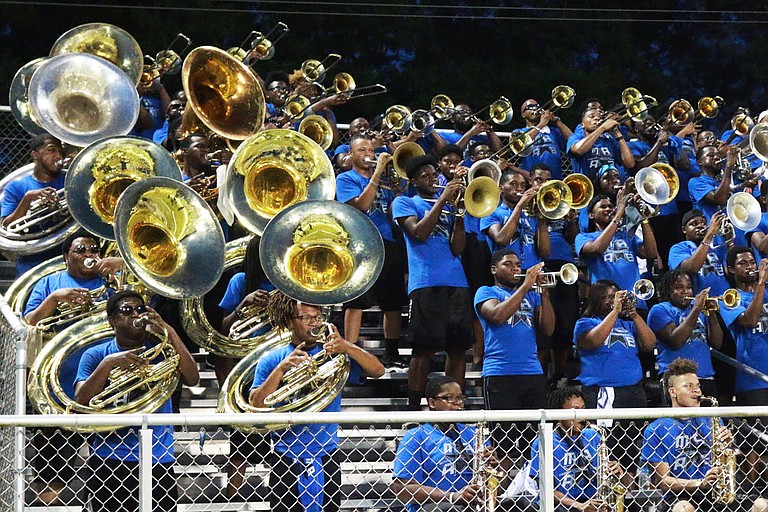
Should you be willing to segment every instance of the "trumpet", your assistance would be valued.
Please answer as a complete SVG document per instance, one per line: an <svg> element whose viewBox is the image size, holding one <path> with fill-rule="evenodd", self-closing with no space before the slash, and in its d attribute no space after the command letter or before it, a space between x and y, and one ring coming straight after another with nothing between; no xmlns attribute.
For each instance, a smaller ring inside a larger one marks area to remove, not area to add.
<svg viewBox="0 0 768 512"><path fill-rule="evenodd" d="M649 279L640 279L633 284L633 289L628 292L625 298L622 312L625 310L636 306L639 300L647 300L654 296L655 292L655 286Z"/></svg>
<svg viewBox="0 0 768 512"><path fill-rule="evenodd" d="M538 276L537 281L533 286L533 290L540 293L542 288L552 288L556 286L558 279L567 285L575 284L578 280L579 275L577 267L571 263L565 263L558 272L541 272ZM527 274L516 274L514 277L525 278Z"/></svg>
<svg viewBox="0 0 768 512"><path fill-rule="evenodd" d="M705 305L702 312L708 317L713 312L718 312L720 308L719 302L723 302L724 306L730 309L738 307L741 302L741 294L737 289L729 288L719 297L707 297L705 301ZM685 299L693 301L696 298L687 296Z"/></svg>

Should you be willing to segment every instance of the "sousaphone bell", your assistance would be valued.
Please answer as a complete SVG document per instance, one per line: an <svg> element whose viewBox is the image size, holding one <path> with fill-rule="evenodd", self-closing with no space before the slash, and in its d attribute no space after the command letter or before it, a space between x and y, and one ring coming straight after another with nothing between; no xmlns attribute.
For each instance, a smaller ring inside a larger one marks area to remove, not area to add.
<svg viewBox="0 0 768 512"><path fill-rule="evenodd" d="M29 83L33 74L45 60L44 58L39 58L29 62L20 68L15 75L11 83L9 91L9 106L14 117L21 127L26 131L32 135L37 135L46 132L39 124L32 113L29 101Z"/></svg>
<svg viewBox="0 0 768 512"><path fill-rule="evenodd" d="M744 192L736 192L728 200L726 208L727 216L735 228L748 232L753 230L759 225L762 218L762 214L760 206L758 202L751 194Z"/></svg>

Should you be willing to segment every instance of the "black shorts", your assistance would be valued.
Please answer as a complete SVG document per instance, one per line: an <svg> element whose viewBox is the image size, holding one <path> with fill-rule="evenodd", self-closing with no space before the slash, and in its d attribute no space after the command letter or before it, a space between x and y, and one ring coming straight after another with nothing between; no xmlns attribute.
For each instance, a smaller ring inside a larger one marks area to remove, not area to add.
<svg viewBox="0 0 768 512"><path fill-rule="evenodd" d="M547 403L546 380L543 374L535 375L521 375L491 376L483 378L483 394L486 408L492 410L526 410L546 408ZM537 424L533 422L499 422L491 425L494 444L500 454L506 457L513 457L515 450L525 453L531 445L537 433Z"/></svg>
<svg viewBox="0 0 768 512"><path fill-rule="evenodd" d="M271 473L270 478L270 506L272 512L302 512L304 509L299 500L298 480L306 469L302 462L298 461L273 453L270 458ZM322 511L327 512L336 512L340 509L341 495L341 475L340 464L343 458L338 449L331 454L321 457L322 469L324 474L323 497L323 504Z"/></svg>
<svg viewBox="0 0 768 512"><path fill-rule="evenodd" d="M476 233L466 233L464 250L461 257L462 264L470 289L471 297L474 297L474 293L482 286L492 286L494 283L493 277L490 271L490 261L491 255L489 247L487 243L479 240Z"/></svg>
<svg viewBox="0 0 768 512"><path fill-rule="evenodd" d="M428 287L415 290L410 294L409 321L409 337L413 347L413 354L418 355L424 353L445 350L449 352L464 351L473 345L471 306L468 288L440 287Z"/></svg>
<svg viewBox="0 0 768 512"><path fill-rule="evenodd" d="M405 261L403 248L400 243L384 240L385 255L383 267L381 273L372 287L365 293L359 297L345 304L345 308L365 310L377 304L382 311L401 311L406 302L405 273Z"/></svg>
<svg viewBox="0 0 768 512"><path fill-rule="evenodd" d="M122 461L111 459L103 459L97 456L91 456L88 462L89 467L92 472L86 484L93 512L134 512L138 510L139 486L139 463ZM152 512L175 512L178 498L178 492L172 463L157 463L152 466Z"/></svg>
<svg viewBox="0 0 768 512"><path fill-rule="evenodd" d="M64 483L75 474L74 464L77 451L86 440L82 434L53 427L45 427L34 430L33 437L33 444L36 450L33 460L33 467L37 470L38 479L45 482L55 482Z"/></svg>

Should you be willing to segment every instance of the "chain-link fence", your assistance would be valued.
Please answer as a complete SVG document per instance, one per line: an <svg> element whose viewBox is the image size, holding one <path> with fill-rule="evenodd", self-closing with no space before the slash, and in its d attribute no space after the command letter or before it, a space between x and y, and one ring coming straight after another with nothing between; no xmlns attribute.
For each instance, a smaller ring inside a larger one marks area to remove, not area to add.
<svg viewBox="0 0 768 512"><path fill-rule="evenodd" d="M0 106L0 178L17 168L30 161L28 148L27 145L30 138L29 134L17 123L8 106Z"/></svg>

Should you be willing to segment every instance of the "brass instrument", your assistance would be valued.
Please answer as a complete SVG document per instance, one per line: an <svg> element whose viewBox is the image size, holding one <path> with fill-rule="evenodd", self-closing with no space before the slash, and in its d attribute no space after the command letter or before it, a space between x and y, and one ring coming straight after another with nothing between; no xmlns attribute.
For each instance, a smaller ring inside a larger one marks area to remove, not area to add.
<svg viewBox="0 0 768 512"><path fill-rule="evenodd" d="M510 101L505 96L501 96L487 107L489 116L487 120L483 121L484 123L491 122L491 121L498 125L505 125L510 123L513 118L514 110Z"/></svg>
<svg viewBox="0 0 768 512"><path fill-rule="evenodd" d="M205 126L226 139L243 140L255 134L261 129L265 116L266 104L261 86L253 72L236 58L215 47L205 46L193 49L185 58L182 68L182 84L188 99L187 110L191 109Z"/></svg>
<svg viewBox="0 0 768 512"><path fill-rule="evenodd" d="M392 191L396 195L401 195L408 187L408 181L407 176L401 176L390 160L387 164L380 178L379 188L380 188ZM375 167L378 161L378 157L375 159L365 159L365 161L371 164Z"/></svg>
<svg viewBox="0 0 768 512"><path fill-rule="evenodd" d="M38 58L29 62L20 68L15 74L10 86L9 93L9 106L14 117L21 127L31 135L43 134L45 130L41 127L32 113L29 98L29 83L33 74L45 60L44 58Z"/></svg>
<svg viewBox="0 0 768 512"><path fill-rule="evenodd" d="M149 87L153 81L165 74L177 74L181 71L182 61L181 55L192 45L190 39L182 33L178 33L174 39L167 48L158 52L154 58L146 56L144 60L149 60L150 64L145 64L140 80L140 84L145 87ZM178 40L183 41L183 46L178 52L172 49Z"/></svg>
<svg viewBox="0 0 768 512"><path fill-rule="evenodd" d="M138 118L140 105L135 83L119 68L106 60L88 54L76 53L52 57L42 62L29 81L29 102L33 116L41 127L60 140L75 146L85 146L101 138L127 134L135 125Z"/></svg>
<svg viewBox="0 0 768 512"><path fill-rule="evenodd" d="M707 96L700 98L697 104L697 110L695 114L693 122L695 123L701 119L712 119L716 117L724 103L723 98L719 96L711 97Z"/></svg>
<svg viewBox="0 0 768 512"><path fill-rule="evenodd" d="M284 22L279 22L265 34L258 31L252 31L238 47L229 48L227 52L242 62L248 59L263 60L269 60L274 56L275 50L274 46L283 36L289 32L288 26ZM278 32L278 36L270 40L270 38L274 32Z"/></svg>
<svg viewBox="0 0 768 512"><path fill-rule="evenodd" d="M568 215L572 207L573 199L570 187L566 185L564 181L560 180L549 180L540 186L535 199L534 199L526 205L525 210L529 216L536 216L554 220L560 219Z"/></svg>
<svg viewBox="0 0 768 512"><path fill-rule="evenodd" d="M558 272L540 272L537 279L532 288L536 292L541 293L542 288L551 288L556 287L558 279L567 285L575 284L579 278L578 269L573 263L565 263ZM524 279L527 274L517 274L514 276Z"/></svg>
<svg viewBox="0 0 768 512"><path fill-rule="evenodd" d="M463 216L464 212L468 213L476 218L482 218L492 214L499 205L500 197L500 192L497 181L493 177L487 176L478 176L471 179L460 196L457 207L457 216Z"/></svg>
<svg viewBox="0 0 768 512"><path fill-rule="evenodd" d="M571 107L575 100L575 90L569 86L565 85L557 85L551 92L551 99L538 109L538 113L545 111L555 112L557 110L561 108L566 109Z"/></svg>
<svg viewBox="0 0 768 512"><path fill-rule="evenodd" d="M407 163L413 158L425 155L424 150L416 142L405 142L397 146L392 157L391 162L398 176L403 179L408 180L407 171L406 172Z"/></svg>
<svg viewBox="0 0 768 512"><path fill-rule="evenodd" d="M444 94L437 94L432 99L430 105L430 110L437 119L443 119L454 114L455 112L455 106L450 97Z"/></svg>
<svg viewBox="0 0 768 512"><path fill-rule="evenodd" d="M320 61L313 59L307 59L302 63L301 68L303 79L311 83L317 82L321 82L324 80L326 72L338 63L341 59L340 55L331 53Z"/></svg>
<svg viewBox="0 0 768 512"><path fill-rule="evenodd" d="M655 168L651 167L645 167L637 172L634 179L635 190L640 197L646 202L653 205L657 205L664 204L670 201L671 195L669 184L662 173Z"/></svg>
<svg viewBox="0 0 768 512"><path fill-rule="evenodd" d="M117 203L115 217L115 234L118 247L126 265L150 290L171 298L182 299L204 294L217 283L222 273L225 241L221 227L212 210L193 189L171 178L155 176L131 184L120 196Z"/></svg>
<svg viewBox="0 0 768 512"><path fill-rule="evenodd" d="M434 129L437 119L431 111L419 109L412 112L410 119L410 130L414 132L419 132L428 135Z"/></svg>
<svg viewBox="0 0 768 512"><path fill-rule="evenodd" d="M51 57L75 53L92 55L105 60L121 69L130 78L134 86L139 84L140 79L143 68L143 54L136 40L126 31L116 26L104 23L89 23L74 28L61 35L54 44L50 52ZM122 99L121 95L116 97Z"/></svg>
<svg viewBox="0 0 768 512"><path fill-rule="evenodd" d="M642 94L637 88L631 87L627 87L622 91L621 98L621 103L607 110L603 110L600 120L601 123L614 115L618 115L617 122L622 122L628 119L638 122L643 121L647 116L650 109L655 107L659 104L654 97Z"/></svg>
<svg viewBox="0 0 768 512"><path fill-rule="evenodd" d="M710 429L711 443L710 462L712 468L720 468L721 470L716 481L712 487L713 499L715 503L728 505L735 500L737 487L735 478L736 468L736 460L737 450L731 448L724 442L719 439L719 432L725 427L721 425L719 417L712 417ZM700 396L696 398L701 402L705 401L709 402L711 407L718 407L719 403L715 397Z"/></svg>
<svg viewBox="0 0 768 512"><path fill-rule="evenodd" d="M603 502L610 512L623 512L625 505L625 496L628 490L612 472L609 465L610 459L610 451L607 444L607 429L596 425L593 425L600 435L600 440L597 451L597 480L596 485L597 491L595 497Z"/></svg>
<svg viewBox="0 0 768 512"><path fill-rule="evenodd" d="M745 137L747 136L755 125L753 118L749 114L749 110L742 110L732 117L729 123L730 126L733 131L732 133L725 142L725 145L729 145L736 136Z"/></svg>
<svg viewBox="0 0 768 512"><path fill-rule="evenodd" d="M228 337L237 342L241 342L251 337L252 334L270 325L270 322L265 307L261 305L252 305L241 308L241 313L242 317L235 321L230 328ZM268 296L272 297L277 293L276 289L269 292Z"/></svg>
<svg viewBox="0 0 768 512"><path fill-rule="evenodd" d="M567 187L571 190L572 198L571 208L577 210L586 207L592 199L594 195L594 187L591 181L584 175L577 173L572 173L564 178L563 181Z"/></svg>
<svg viewBox="0 0 768 512"><path fill-rule="evenodd" d="M502 172L498 164L492 160L488 159L482 159L473 163L467 174L467 179L470 184L475 178L483 176L491 178L497 185L499 184Z"/></svg>
<svg viewBox="0 0 768 512"><path fill-rule="evenodd" d="M749 154L755 156L764 162L768 162L768 122L762 122L755 125L749 133ZM749 156L744 154L746 152L742 151L742 156Z"/></svg>
<svg viewBox="0 0 768 512"><path fill-rule="evenodd" d="M497 505L497 495L504 473L500 470L489 465L488 458L484 453L487 447L487 441L489 434L487 426L485 422L476 424L473 439L472 464L473 482L479 486L479 491L476 498L480 501L476 505L476 509L480 512L494 512Z"/></svg>
<svg viewBox="0 0 768 512"><path fill-rule="evenodd" d="M719 312L720 308L719 302L722 301L725 307L731 309L738 307L741 302L741 294L736 288L730 288L725 290L721 296L717 297L707 297L705 301L705 306L702 312L708 317L713 312ZM685 297L685 299L693 301L696 297Z"/></svg>
<svg viewBox="0 0 768 512"><path fill-rule="evenodd" d="M335 178L332 164L325 151L307 136L285 129L273 129L260 132L241 144L231 159L227 169L227 200L241 224L253 233L260 234L265 228L267 222L284 209L307 199L333 199L335 195Z"/></svg>
<svg viewBox="0 0 768 512"><path fill-rule="evenodd" d="M333 131L329 122L323 117L319 115L309 115L303 119L299 125L298 132L308 137L320 146L324 150L328 150L331 146L333 142Z"/></svg>
<svg viewBox="0 0 768 512"><path fill-rule="evenodd" d="M72 215L77 222L90 232L103 239L114 240L114 221L117 202L121 194L129 185L151 176L163 176L181 182L182 176L178 165L171 155L162 147L155 143L143 138L128 136L102 139L88 146L75 157L66 176L64 188Z"/></svg>
<svg viewBox="0 0 768 512"><path fill-rule="evenodd" d="M342 71L334 76L331 87L323 88L323 93L314 99L316 101L325 97L341 94L345 95L349 99L357 99L384 93L388 92L387 88L381 84L376 84L360 87L357 86L356 82L351 74Z"/></svg>
<svg viewBox="0 0 768 512"><path fill-rule="evenodd" d="M411 111L408 107L401 105L393 105L386 110L382 122L387 129L387 130L396 134L403 134L407 132L411 129Z"/></svg>
<svg viewBox="0 0 768 512"><path fill-rule="evenodd" d="M760 223L762 216L762 212L758 202L751 194L744 192L738 192L731 195L727 203L726 210L728 218L734 227L746 232L754 230Z"/></svg>
<svg viewBox="0 0 768 512"><path fill-rule="evenodd" d="M512 131L508 144L503 147L495 156L500 156L511 150L514 155L524 158L531 154L534 142L534 138L530 136L531 127L523 129L517 129Z"/></svg>
<svg viewBox="0 0 768 512"><path fill-rule="evenodd" d="M624 308L635 307L639 300L647 300L654 296L655 292L655 287L652 281L645 279L640 279L635 282L633 289L627 292L624 304Z"/></svg>

